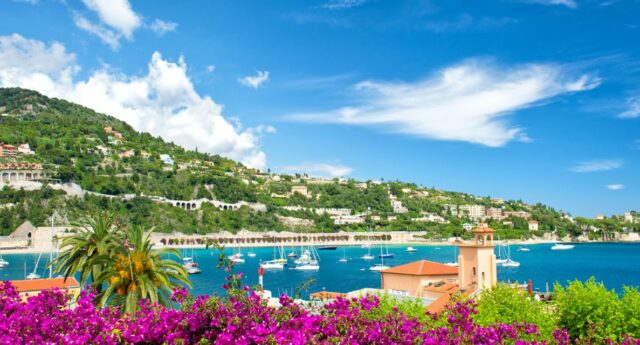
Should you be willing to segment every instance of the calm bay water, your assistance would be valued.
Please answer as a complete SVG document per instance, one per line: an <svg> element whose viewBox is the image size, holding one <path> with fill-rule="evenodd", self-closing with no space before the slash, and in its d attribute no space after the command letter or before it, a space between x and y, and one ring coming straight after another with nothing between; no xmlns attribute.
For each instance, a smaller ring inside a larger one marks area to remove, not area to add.
<svg viewBox="0 0 640 345"><path fill-rule="evenodd" d="M512 259L521 263L521 267L513 268L498 267L498 280L503 281L514 281L523 282L532 278L534 287L543 291L547 282L551 288L555 281L564 284L569 280L579 279L585 280L592 276L620 292L623 285L640 286L640 244L620 243L599 243L595 244L576 244L575 250L555 251L550 250L551 244L530 245L531 252L517 252L518 245L511 246ZM310 279L315 279L315 284L306 292L301 293L302 297L307 297L308 293L323 290L345 292L367 287L380 288L380 273L367 270L374 263L379 263L379 248L370 249L376 259L367 262L359 258L368 251L359 247L340 247L336 250L320 251L320 271L273 270L265 272L264 281L265 288L276 294L284 292L292 295L298 286ZM185 256L193 256L202 270L202 274L190 276L194 286L192 293L200 295L224 292L222 286L226 275L224 271L216 269L218 253L213 249L182 250ZM385 260L385 264L392 266L408 263L420 259L442 262L452 261L457 254L456 246L413 246L419 250L415 253L405 253L406 246L389 246L389 251L395 254L394 258ZM2 257L10 262L10 266L0 269L0 280L25 279L25 263L27 272L33 271L38 254L7 254ZM258 269L260 260L271 260L273 256L273 248L255 248L256 257L251 258L246 255L249 249L243 248L242 252L246 261L244 264L236 264L235 271L245 273L244 283L250 285L258 284ZM49 275L45 267L48 260L48 255L43 253L37 273L44 277ZM349 259L349 263L338 263L343 254ZM290 252L291 248L285 248L285 253ZM227 254L231 254L233 250L227 249ZM288 267L294 267L292 261Z"/></svg>

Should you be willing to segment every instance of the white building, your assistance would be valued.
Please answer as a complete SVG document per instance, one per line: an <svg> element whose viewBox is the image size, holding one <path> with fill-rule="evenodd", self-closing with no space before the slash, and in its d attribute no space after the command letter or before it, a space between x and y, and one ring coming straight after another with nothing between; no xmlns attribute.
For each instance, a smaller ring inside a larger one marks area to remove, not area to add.
<svg viewBox="0 0 640 345"><path fill-rule="evenodd" d="M394 213L407 213L408 211L408 209L407 208L403 206L402 202L400 200L396 200L392 199L391 201L391 205Z"/></svg>
<svg viewBox="0 0 640 345"><path fill-rule="evenodd" d="M462 226L463 230L468 231L469 231L473 230L474 226L473 224L469 223L464 223Z"/></svg>
<svg viewBox="0 0 640 345"><path fill-rule="evenodd" d="M167 154L160 154L160 156L159 157L162 162L167 165L172 165L174 164L174 160Z"/></svg>
<svg viewBox="0 0 640 345"><path fill-rule="evenodd" d="M343 216L332 216L331 218L334 222L334 224L338 225L357 224L364 223L365 219L365 215L347 215Z"/></svg>
<svg viewBox="0 0 640 345"><path fill-rule="evenodd" d="M26 155L33 155L34 153L31 149L29 144L27 143L25 143L18 146L18 153Z"/></svg>
<svg viewBox="0 0 640 345"><path fill-rule="evenodd" d="M529 220L528 223L528 230L531 231L538 231L539 227L539 225L537 221L533 220Z"/></svg>
<svg viewBox="0 0 640 345"><path fill-rule="evenodd" d="M413 223L414 222L423 222L436 223L443 224L448 223L448 221L442 217L438 215L426 212L421 213L424 216L417 218L412 218Z"/></svg>
<svg viewBox="0 0 640 345"><path fill-rule="evenodd" d="M624 215L624 221L628 223L635 223L639 221L639 218L636 216L631 212L626 212Z"/></svg>
<svg viewBox="0 0 640 345"><path fill-rule="evenodd" d="M292 186L291 191L291 195L298 193L308 198L312 197L312 194L308 191L307 186L303 185L295 185L297 186Z"/></svg>
<svg viewBox="0 0 640 345"><path fill-rule="evenodd" d="M477 205L473 204L475 205L460 205L458 208L458 215L461 216L466 216L472 219L479 219L484 217L485 215L485 206L481 205Z"/></svg>

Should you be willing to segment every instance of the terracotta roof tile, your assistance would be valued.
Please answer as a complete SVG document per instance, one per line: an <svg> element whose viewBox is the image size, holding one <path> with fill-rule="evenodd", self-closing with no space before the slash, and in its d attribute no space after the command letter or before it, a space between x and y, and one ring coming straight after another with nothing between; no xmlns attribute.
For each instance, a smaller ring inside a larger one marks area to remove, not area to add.
<svg viewBox="0 0 640 345"><path fill-rule="evenodd" d="M434 262L425 260L418 261L403 265L394 267L381 271L381 273L389 273L411 275L427 276L430 275L458 275L458 268Z"/></svg>
<svg viewBox="0 0 640 345"><path fill-rule="evenodd" d="M65 280L64 278L37 279L31 280L15 280L11 281L12 285L15 287L18 292L29 292L46 290L56 288L62 289L79 287L78 282L72 277Z"/></svg>

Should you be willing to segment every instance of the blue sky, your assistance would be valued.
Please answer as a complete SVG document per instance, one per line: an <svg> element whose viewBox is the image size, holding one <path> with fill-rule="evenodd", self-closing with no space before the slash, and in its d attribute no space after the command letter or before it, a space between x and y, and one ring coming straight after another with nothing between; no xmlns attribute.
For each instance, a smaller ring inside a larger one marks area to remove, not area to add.
<svg viewBox="0 0 640 345"><path fill-rule="evenodd" d="M640 1L556 0L436 1L416 0L210 1L4 0L0 5L0 85L29 87L52 96L69 99L121 118L140 130L148 131L184 146L231 157L252 166L283 172L301 171L316 175L408 181L431 187L543 203L579 215L612 214L640 208L639 163L640 146Z"/></svg>

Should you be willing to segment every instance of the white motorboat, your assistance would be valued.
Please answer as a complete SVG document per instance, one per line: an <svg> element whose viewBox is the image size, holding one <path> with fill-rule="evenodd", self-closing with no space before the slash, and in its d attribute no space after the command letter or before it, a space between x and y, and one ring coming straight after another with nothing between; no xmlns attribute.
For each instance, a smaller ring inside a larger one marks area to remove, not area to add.
<svg viewBox="0 0 640 345"><path fill-rule="evenodd" d="M340 258L338 261L338 262L343 263L347 263L348 261L348 259L344 258Z"/></svg>
<svg viewBox="0 0 640 345"><path fill-rule="evenodd" d="M300 265L298 265L294 268L292 269L299 270L319 270L320 266L316 263L312 262L309 263Z"/></svg>
<svg viewBox="0 0 640 345"><path fill-rule="evenodd" d="M278 262L275 260L270 260L272 261L268 261L262 262L260 263L260 267L264 269L283 269L286 263Z"/></svg>
<svg viewBox="0 0 640 345"><path fill-rule="evenodd" d="M349 262L348 261L348 259L346 257L346 250L347 249L343 248L343 254L342 258L339 259L338 262L343 263Z"/></svg>
<svg viewBox="0 0 640 345"><path fill-rule="evenodd" d="M556 243L555 245L551 247L551 250L570 250L575 248L575 245L568 244L564 244Z"/></svg>
<svg viewBox="0 0 640 345"><path fill-rule="evenodd" d="M252 251L249 251L247 254L247 256L251 258L256 257L256 253Z"/></svg>
<svg viewBox="0 0 640 345"><path fill-rule="evenodd" d="M203 271L201 269L195 266L193 266L186 269L186 270L188 274L199 274Z"/></svg>
<svg viewBox="0 0 640 345"><path fill-rule="evenodd" d="M417 249L410 246L408 247L407 247L405 251L411 253L419 251Z"/></svg>
<svg viewBox="0 0 640 345"><path fill-rule="evenodd" d="M529 252L530 250L530 248L526 247L521 247L517 249L517 251L524 252Z"/></svg>
<svg viewBox="0 0 640 345"><path fill-rule="evenodd" d="M512 260L511 259L507 259L506 262L502 263L501 266L506 267L519 267L520 265L520 263Z"/></svg>
<svg viewBox="0 0 640 345"><path fill-rule="evenodd" d="M382 264L375 264L368 269L371 271L379 271L384 270L390 268L381 263Z"/></svg>
<svg viewBox="0 0 640 345"><path fill-rule="evenodd" d="M0 256L0 268L5 267L9 265L9 262L8 261L4 259Z"/></svg>
<svg viewBox="0 0 640 345"><path fill-rule="evenodd" d="M34 272L31 273L26 276L27 281L28 280L41 279L41 276Z"/></svg>
<svg viewBox="0 0 640 345"><path fill-rule="evenodd" d="M365 260L373 260L374 258L375 257L369 254L366 254L362 256L362 259Z"/></svg>
<svg viewBox="0 0 640 345"><path fill-rule="evenodd" d="M192 257L184 257L183 259L183 263L182 265L189 274L198 274L202 272L200 268L198 267L197 263L194 262Z"/></svg>

